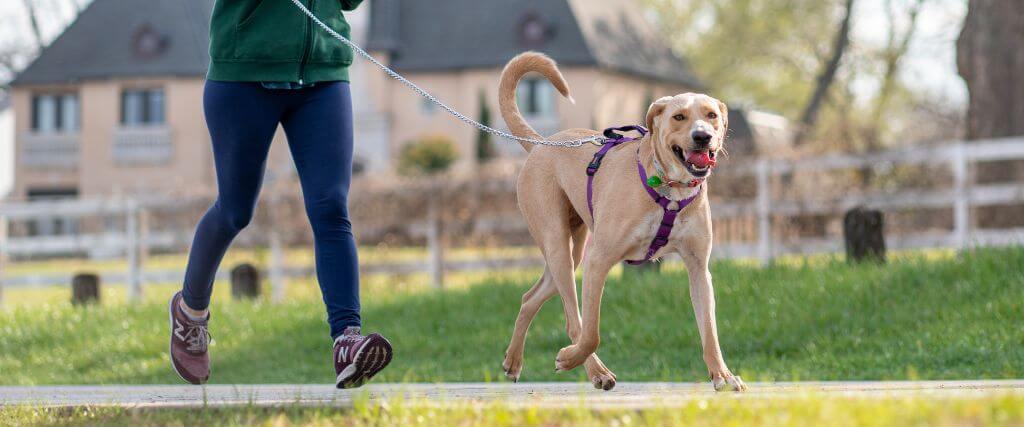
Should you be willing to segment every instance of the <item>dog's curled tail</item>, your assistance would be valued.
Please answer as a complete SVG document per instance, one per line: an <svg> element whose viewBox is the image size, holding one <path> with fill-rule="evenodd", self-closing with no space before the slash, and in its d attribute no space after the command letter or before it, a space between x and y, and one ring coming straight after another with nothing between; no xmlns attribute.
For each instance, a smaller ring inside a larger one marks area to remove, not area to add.
<svg viewBox="0 0 1024 427"><path fill-rule="evenodd" d="M516 89L521 78L527 73L536 72L546 77L557 90L575 104L570 94L568 85L553 59L541 53L535 52L525 52L513 58L505 67L501 75L499 86L499 104L502 116L512 134L522 137L537 139L544 139L527 122L522 115L516 101ZM519 142L528 153L533 147L531 143Z"/></svg>

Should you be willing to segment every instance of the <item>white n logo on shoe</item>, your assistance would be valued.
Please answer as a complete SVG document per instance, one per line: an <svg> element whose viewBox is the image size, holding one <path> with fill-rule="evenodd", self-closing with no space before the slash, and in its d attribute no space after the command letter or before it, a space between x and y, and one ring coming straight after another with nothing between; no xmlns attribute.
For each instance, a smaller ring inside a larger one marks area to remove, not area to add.
<svg viewBox="0 0 1024 427"><path fill-rule="evenodd" d="M182 333L184 332L184 326L176 319L174 320L175 326L174 333L177 338L183 341L186 339Z"/></svg>
<svg viewBox="0 0 1024 427"><path fill-rule="evenodd" d="M339 351L338 362L339 363L343 363L347 362L348 348L349 347L341 347Z"/></svg>

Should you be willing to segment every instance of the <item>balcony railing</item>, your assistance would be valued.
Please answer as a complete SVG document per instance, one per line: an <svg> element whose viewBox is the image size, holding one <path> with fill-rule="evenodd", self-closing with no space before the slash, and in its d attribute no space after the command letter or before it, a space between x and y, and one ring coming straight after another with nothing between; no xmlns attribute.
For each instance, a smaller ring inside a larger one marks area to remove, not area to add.
<svg viewBox="0 0 1024 427"><path fill-rule="evenodd" d="M21 145L22 154L21 165L30 168L74 168L78 165L79 153L79 133L46 133L30 131L23 134L21 140Z"/></svg>
<svg viewBox="0 0 1024 427"><path fill-rule="evenodd" d="M114 162L120 165L156 165L169 163L173 152L171 130L164 126L148 126L146 127L125 127L114 130L112 151Z"/></svg>

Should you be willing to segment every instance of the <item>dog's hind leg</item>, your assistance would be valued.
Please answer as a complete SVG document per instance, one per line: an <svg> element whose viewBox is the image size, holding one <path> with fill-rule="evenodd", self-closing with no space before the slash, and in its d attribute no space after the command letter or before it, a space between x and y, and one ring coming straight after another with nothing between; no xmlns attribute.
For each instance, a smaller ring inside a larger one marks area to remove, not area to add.
<svg viewBox="0 0 1024 427"><path fill-rule="evenodd" d="M505 359L502 365L506 376L517 383L522 370L523 355L526 335L532 321L544 303L556 294L557 290L553 283L549 270L546 268L540 279L524 294L521 307L515 325L511 341L505 355Z"/></svg>

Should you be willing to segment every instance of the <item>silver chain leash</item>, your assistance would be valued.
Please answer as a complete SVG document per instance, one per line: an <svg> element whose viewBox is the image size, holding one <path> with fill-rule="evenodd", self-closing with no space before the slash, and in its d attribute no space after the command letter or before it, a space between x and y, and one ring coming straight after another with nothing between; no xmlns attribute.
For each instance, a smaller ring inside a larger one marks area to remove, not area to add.
<svg viewBox="0 0 1024 427"><path fill-rule="evenodd" d="M507 139L539 145L543 145L567 147L578 147L588 143L601 145L608 139L603 136L595 136L573 140L557 141L521 137L488 126L467 117L441 101L426 91L377 60L364 50L348 39L338 33L318 19L300 0L291 0L300 10L320 27L333 37L344 43L365 59L372 63L394 79L402 83L420 95L443 109L459 120L471 125L484 132Z"/></svg>

